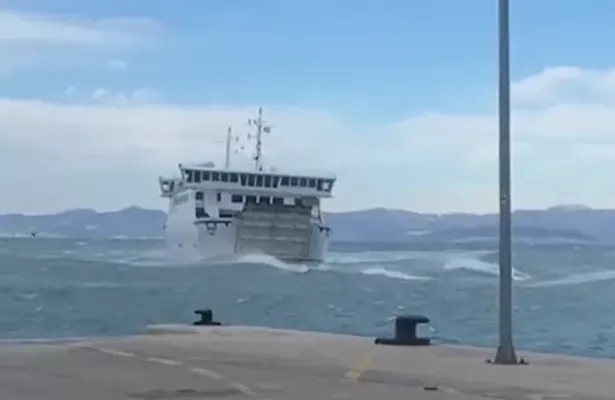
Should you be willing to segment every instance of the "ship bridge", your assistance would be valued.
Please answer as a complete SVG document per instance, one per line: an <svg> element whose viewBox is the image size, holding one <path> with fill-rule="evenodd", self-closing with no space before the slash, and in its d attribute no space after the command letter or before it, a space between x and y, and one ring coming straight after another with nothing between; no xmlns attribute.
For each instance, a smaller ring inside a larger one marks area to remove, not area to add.
<svg viewBox="0 0 615 400"><path fill-rule="evenodd" d="M274 171L269 172L263 171L238 171L210 168L198 165L179 165L185 186L194 189L202 189L221 190L230 192L249 193L261 192L263 191L282 196L310 197L327 198L332 197L332 191L337 177L332 174L293 174Z"/></svg>

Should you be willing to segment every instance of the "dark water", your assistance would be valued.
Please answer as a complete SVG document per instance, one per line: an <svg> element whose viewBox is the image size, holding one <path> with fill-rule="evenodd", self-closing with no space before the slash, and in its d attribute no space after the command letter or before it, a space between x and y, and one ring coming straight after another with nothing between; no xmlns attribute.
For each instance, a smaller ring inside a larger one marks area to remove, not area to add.
<svg viewBox="0 0 615 400"><path fill-rule="evenodd" d="M5 339L116 335L140 332L149 323L184 323L193 321L192 310L211 306L221 322L326 331L373 336L392 333L392 317L400 313L422 313L432 318L433 328L426 333L442 342L492 346L497 342L497 254L493 249L455 248L434 244L428 246L347 244L334 246L325 265L312 269L291 266L262 256L247 257L235 264L213 265L179 263L166 258L161 242L120 240L90 241L39 239L0 239L0 337ZM514 252L515 276L515 327L517 348L606 357L615 357L615 248L565 245L517 247Z"/></svg>

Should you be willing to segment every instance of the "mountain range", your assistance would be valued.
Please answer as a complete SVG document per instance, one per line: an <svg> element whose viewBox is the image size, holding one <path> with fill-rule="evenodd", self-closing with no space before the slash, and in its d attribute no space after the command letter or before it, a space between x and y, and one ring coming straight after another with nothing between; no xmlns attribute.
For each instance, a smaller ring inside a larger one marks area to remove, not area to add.
<svg viewBox="0 0 615 400"><path fill-rule="evenodd" d="M497 238L498 215L464 213L428 214L381 208L335 213L328 213L327 219L332 229L334 241L375 241L380 242L493 240ZM29 236L33 233L40 237L101 238L151 238L162 237L166 215L164 211L133 207L110 212L100 212L90 209L74 209L54 214L42 215L0 214L0 236ZM601 210L580 206L558 206L543 210L518 210L513 213L513 234L515 239L546 240L604 243L615 243L615 210L606 209Z"/></svg>

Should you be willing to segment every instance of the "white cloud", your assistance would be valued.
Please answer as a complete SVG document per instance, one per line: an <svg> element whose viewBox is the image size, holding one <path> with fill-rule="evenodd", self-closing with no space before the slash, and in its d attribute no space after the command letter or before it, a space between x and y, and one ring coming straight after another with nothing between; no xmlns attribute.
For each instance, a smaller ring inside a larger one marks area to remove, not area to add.
<svg viewBox="0 0 615 400"><path fill-rule="evenodd" d="M531 106L553 104L565 102L573 102L578 103L602 101L612 103L615 99L615 69L601 70L591 70L574 67L545 68L541 73L528 77L517 82L511 88L513 100L520 106Z"/></svg>
<svg viewBox="0 0 615 400"><path fill-rule="evenodd" d="M92 97L94 100L98 100L106 98L110 96L111 94L112 93L108 90L104 88L98 88L92 93Z"/></svg>
<svg viewBox="0 0 615 400"><path fill-rule="evenodd" d="M107 52L115 53L129 51L146 46L150 38L161 30L162 26L158 21L146 18L77 19L54 15L25 13L0 9L0 53L2 57L0 63L0 74L6 74L35 66L54 64L86 64L102 57L108 57ZM116 59L108 62L108 68L121 69L127 67L127 61Z"/></svg>
<svg viewBox="0 0 615 400"><path fill-rule="evenodd" d="M0 10L0 42L35 42L61 44L73 44L104 45L113 44L118 45L139 40L142 33L157 29L159 25L157 21L145 18L119 18L96 20L81 20L49 15L20 13Z"/></svg>
<svg viewBox="0 0 615 400"><path fill-rule="evenodd" d="M11 190L11 196L0 196L0 211L47 211L76 206L111 208L134 204L164 207L164 202L158 199L157 177L159 173L174 172L179 161L222 160L224 152L223 140L227 126L232 125L236 133L246 137L246 120L254 114L256 107L184 106L152 102L157 97L151 89L114 93L103 88L88 93L103 103L69 104L0 99L0 181ZM265 106L266 118L276 125L272 135L265 140L265 152L268 159L280 167L329 169L339 173L336 198L327 205L333 209L385 206L425 211L494 211L497 207L497 116L490 114L467 115L435 113L410 116L404 120L367 128L352 125L351 120L331 111ZM584 203L595 206L612 206L615 202L615 189L609 171L615 167L615 105L604 100L615 94L604 89L609 72L576 70L565 79L554 79L552 74L544 73L514 83L527 96L524 107L513 111L514 157L514 204L518 207L545 207L558 203ZM556 95L563 85L576 85L586 93L583 103L558 101ZM530 94L541 100L530 108Z"/></svg>
<svg viewBox="0 0 615 400"><path fill-rule="evenodd" d="M107 104L121 107L142 105L156 102L160 99L160 95L154 90L150 88L145 88L137 89L127 93L120 92L118 93L114 93L107 89L103 88L98 88L93 91L91 98L94 100Z"/></svg>

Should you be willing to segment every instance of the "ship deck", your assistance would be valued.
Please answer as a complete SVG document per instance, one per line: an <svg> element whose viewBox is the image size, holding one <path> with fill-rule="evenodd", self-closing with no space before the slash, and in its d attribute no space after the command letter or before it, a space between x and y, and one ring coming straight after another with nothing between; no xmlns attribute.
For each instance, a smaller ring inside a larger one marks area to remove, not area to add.
<svg viewBox="0 0 615 400"><path fill-rule="evenodd" d="M520 353L531 365L487 365L484 360L495 355L493 350L450 346L407 347L375 346L372 339L327 334L246 327L155 326L142 335L109 339L74 340L63 342L5 343L0 346L0 398L10 400L82 400L149 399L154 400L209 399L306 399L388 399L443 400L500 399L547 400L564 399L585 400L612 399L615 388L615 361L533 353Z"/></svg>

